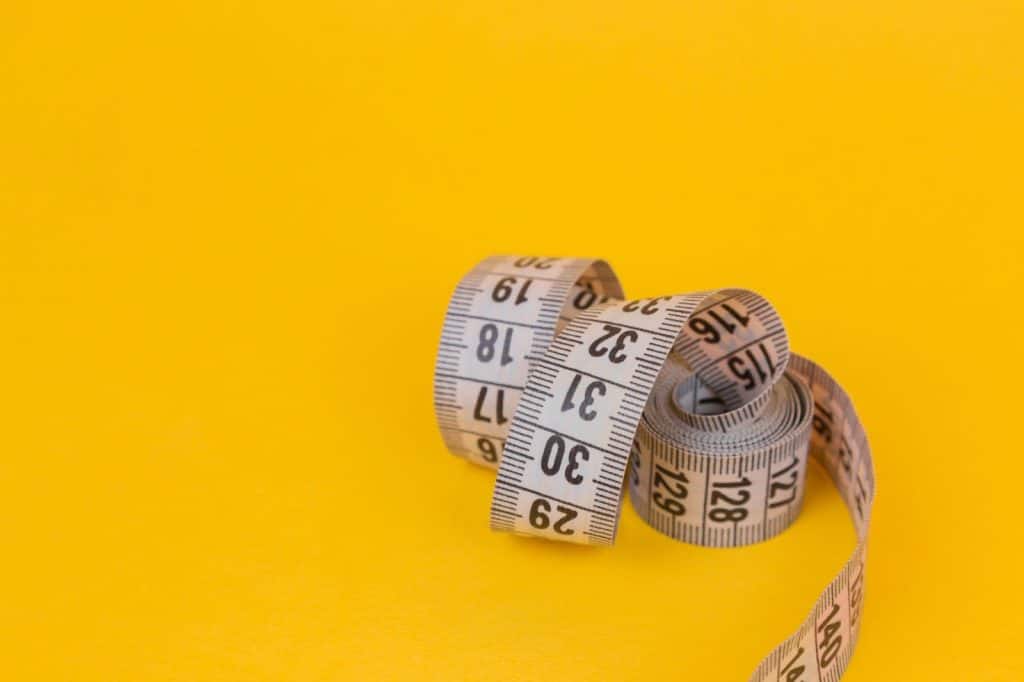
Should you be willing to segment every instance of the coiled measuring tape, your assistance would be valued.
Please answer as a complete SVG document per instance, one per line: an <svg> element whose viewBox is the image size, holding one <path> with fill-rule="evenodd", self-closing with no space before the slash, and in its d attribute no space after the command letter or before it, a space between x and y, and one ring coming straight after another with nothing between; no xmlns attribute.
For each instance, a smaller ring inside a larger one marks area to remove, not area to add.
<svg viewBox="0 0 1024 682"><path fill-rule="evenodd" d="M851 557L822 593L798 630L769 654L751 675L751 681L835 681L845 670L858 637L862 613L867 536L875 476L866 437L849 396L820 366L789 351L785 329L773 306L753 291L729 289L625 301L620 283L607 262L588 259L497 256L482 261L458 283L447 310L435 368L434 403L443 438L451 452L499 471L491 505L491 528L581 544L610 545L614 541L625 480L634 509L654 528L676 539L703 546L735 547L771 538L795 520L802 504L808 453L825 466L850 511L859 539Z"/></svg>

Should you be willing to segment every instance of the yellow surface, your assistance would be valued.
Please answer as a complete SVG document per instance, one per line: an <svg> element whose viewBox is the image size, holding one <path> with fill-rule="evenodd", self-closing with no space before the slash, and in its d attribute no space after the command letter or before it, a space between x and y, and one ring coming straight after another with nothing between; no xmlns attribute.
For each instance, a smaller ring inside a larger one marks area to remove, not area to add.
<svg viewBox="0 0 1024 682"><path fill-rule="evenodd" d="M797 349L829 367L855 397L875 448L879 489L868 569L866 618L847 680L1018 680L1024 676L1021 557L1021 302L1024 85L1024 5L1019 0L963 2L521 2L42 2L14 0L0 6L0 576L0 676L9 680L738 680L794 627L853 546L853 532L837 495L814 470L805 513L792 529L762 546L716 551L675 543L646 527L627 507L616 548L594 551L494 534L486 528L492 476L445 453L430 410L432 361L448 293L474 261L495 251L605 256L637 297L727 285L754 287L778 305Z"/></svg>

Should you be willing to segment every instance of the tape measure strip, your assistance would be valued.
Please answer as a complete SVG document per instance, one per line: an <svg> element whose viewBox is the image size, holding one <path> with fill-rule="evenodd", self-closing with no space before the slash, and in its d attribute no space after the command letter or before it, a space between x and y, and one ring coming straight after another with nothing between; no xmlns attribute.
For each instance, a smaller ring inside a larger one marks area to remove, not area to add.
<svg viewBox="0 0 1024 682"><path fill-rule="evenodd" d="M622 288L608 264L599 260L496 256L485 259L460 281L450 301L445 320L434 373L434 406L445 443L452 452L484 466L496 467L511 419L524 388L530 363L550 346L558 329L577 312L608 298L623 299Z"/></svg>
<svg viewBox="0 0 1024 682"><path fill-rule="evenodd" d="M769 303L751 291L733 290L621 302L621 287L604 261L496 256L484 261L460 282L447 312L435 376L435 405L445 440L451 450L486 466L501 462L492 503L492 528L590 544L613 543L627 466L633 506L653 527L679 540L710 546L736 546L772 537L795 520L802 502L807 449L826 466L851 511L860 540L852 558L823 594L798 632L770 653L751 679L834 680L844 671L859 631L866 536L874 483L868 443L847 395L823 370L804 358L790 355L783 325Z"/></svg>

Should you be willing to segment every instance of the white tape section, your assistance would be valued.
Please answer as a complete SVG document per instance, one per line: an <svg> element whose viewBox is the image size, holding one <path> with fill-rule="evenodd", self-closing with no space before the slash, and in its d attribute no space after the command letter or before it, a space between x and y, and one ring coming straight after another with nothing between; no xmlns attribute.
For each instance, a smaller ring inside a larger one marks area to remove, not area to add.
<svg viewBox="0 0 1024 682"><path fill-rule="evenodd" d="M583 544L609 545L614 542L624 485L628 478L632 506L654 529L682 541L705 546L734 547L768 539L787 528L801 511L808 454L822 462L848 506L859 540L851 558L824 590L798 631L774 649L753 672L751 681L837 681L847 666L858 636L862 609L867 534L874 491L874 473L866 436L847 394L824 370L808 359L790 353L784 326L771 304L754 292L738 288L625 301L621 286L607 262L587 259L498 256L485 259L458 283L447 310L435 371L435 409L445 443L454 454L499 470L491 508L491 528Z"/></svg>

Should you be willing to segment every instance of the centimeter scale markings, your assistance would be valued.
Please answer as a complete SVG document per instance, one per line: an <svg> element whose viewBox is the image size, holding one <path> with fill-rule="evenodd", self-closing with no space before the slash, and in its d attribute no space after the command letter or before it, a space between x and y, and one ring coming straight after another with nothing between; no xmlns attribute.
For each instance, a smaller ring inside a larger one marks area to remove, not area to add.
<svg viewBox="0 0 1024 682"><path fill-rule="evenodd" d="M459 283L446 315L435 373L435 410L448 449L479 464L499 468L491 509L492 528L585 544L613 544L625 478L633 507L650 525L673 538L705 546L734 547L770 538L790 525L800 512L808 454L823 464L846 502L859 537L852 558L829 584L800 628L759 664L750 680L837 680L845 670L859 633L870 506L874 495L874 474L866 436L847 393L822 369L806 358L791 354L782 321L769 303L754 292L736 289L623 301L622 289L610 267L601 260L503 256L484 260Z"/></svg>
<svg viewBox="0 0 1024 682"><path fill-rule="evenodd" d="M541 355L552 341L568 298L578 281L585 284L570 302L580 308L591 305L605 295L622 297L618 281L607 264L584 259L563 259L528 257L491 257L482 262L459 283L449 305L435 368L435 408L445 441L450 450L480 464L495 467L506 442L507 425L521 397L530 361Z"/></svg>
<svg viewBox="0 0 1024 682"><path fill-rule="evenodd" d="M674 537L709 546L737 546L768 538L786 528L797 515L802 498L807 446L807 433L810 426L810 392L787 376L782 380L789 382L797 398L788 404L796 409L788 416L792 428L788 433L797 437L754 445L723 457L714 457L696 451L698 446L689 451L678 447L669 439L659 434L659 427L674 416L666 405L673 397L660 395L653 397L634 446L630 484L633 505L649 523Z"/></svg>
<svg viewBox="0 0 1024 682"><path fill-rule="evenodd" d="M762 344L764 370L759 375L761 386L756 385L753 374L733 392L732 405L741 407L740 388L756 397L767 390L774 375L784 367L788 351L784 344L764 347L764 340L778 335L781 325L768 304L744 306L742 314L724 302L757 295L730 291L718 293L657 298L623 304L609 303L576 317L563 334L576 343L576 349L549 348L530 374L511 432L526 445L506 446L506 458L516 462L502 467L495 487L501 491L501 504L493 521L496 528L518 530L551 537L558 534L571 541L610 545L614 539L614 523L609 526L606 519L617 519L622 476L628 462L635 431L655 382L650 374L634 373L631 354L659 368L688 320L702 321L693 313L702 302L710 315L719 302L743 322L744 334L732 325L737 338L727 345L679 344L677 348L692 367L706 368L696 373L699 378L725 376L716 370L721 362L756 344ZM579 460L587 461L587 469L597 471L600 477L617 481L612 492L588 486ZM734 522L740 511L729 511L723 519L710 512L714 521ZM726 534L712 527L713 544L725 544ZM606 419L598 421L598 402L605 402ZM547 517L553 506L561 517L556 524ZM578 389L582 398L578 411L572 409ZM555 407L561 394L565 396L558 409L544 409L545 402ZM720 481L717 485L730 486L734 483ZM615 339L612 348L603 346Z"/></svg>

